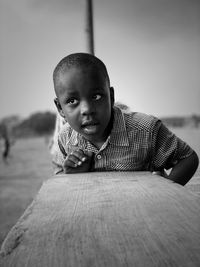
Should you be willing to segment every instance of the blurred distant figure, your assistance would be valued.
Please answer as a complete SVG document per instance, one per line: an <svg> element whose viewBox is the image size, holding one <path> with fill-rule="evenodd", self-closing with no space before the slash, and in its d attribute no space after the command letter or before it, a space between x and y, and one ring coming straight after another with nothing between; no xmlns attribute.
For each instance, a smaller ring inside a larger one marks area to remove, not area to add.
<svg viewBox="0 0 200 267"><path fill-rule="evenodd" d="M6 124L2 122L0 125L0 138L2 138L4 142L4 146L2 154L2 159L3 157L4 162L8 162L7 161L10 151L10 140L7 126Z"/></svg>

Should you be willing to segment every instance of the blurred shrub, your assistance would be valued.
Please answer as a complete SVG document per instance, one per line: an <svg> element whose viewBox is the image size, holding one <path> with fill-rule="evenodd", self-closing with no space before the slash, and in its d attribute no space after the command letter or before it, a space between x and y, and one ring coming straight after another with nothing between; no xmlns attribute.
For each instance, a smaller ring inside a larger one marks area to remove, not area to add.
<svg viewBox="0 0 200 267"><path fill-rule="evenodd" d="M43 135L47 135L51 134L54 130L56 118L56 114L48 111L49 112L38 112L33 114L29 117L27 119L23 120L17 125L13 128L13 132L16 137L35 136L35 135L39 136Z"/></svg>

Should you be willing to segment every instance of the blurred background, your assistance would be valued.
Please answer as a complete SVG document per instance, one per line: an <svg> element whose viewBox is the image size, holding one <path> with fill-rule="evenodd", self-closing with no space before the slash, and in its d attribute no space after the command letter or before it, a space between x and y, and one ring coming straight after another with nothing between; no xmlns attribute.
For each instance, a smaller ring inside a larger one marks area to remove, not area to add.
<svg viewBox="0 0 200 267"><path fill-rule="evenodd" d="M54 97L52 74L56 65L62 58L70 53L88 51L86 31L86 0L0 0L0 130L1 134L0 145L0 151L2 155L0 159L0 243L38 191L43 181L47 179L52 175L51 162L48 146L54 129L56 113L53 101ZM129 106L132 110L154 115L161 118L178 135L192 146L200 156L200 5L200 0L93 0L94 51L96 56L103 60L107 67L115 94L116 100ZM9 135L10 143L8 155L3 155L5 147L5 135ZM193 190L199 190L199 180L194 178L190 185ZM199 177L199 171L195 177Z"/></svg>

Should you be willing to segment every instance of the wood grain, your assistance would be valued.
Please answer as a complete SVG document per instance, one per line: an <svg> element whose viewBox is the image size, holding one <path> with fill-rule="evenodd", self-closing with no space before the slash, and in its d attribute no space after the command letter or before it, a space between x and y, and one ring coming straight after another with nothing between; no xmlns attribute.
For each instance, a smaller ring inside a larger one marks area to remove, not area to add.
<svg viewBox="0 0 200 267"><path fill-rule="evenodd" d="M166 266L200 266L200 200L186 188L158 176L142 172L107 172L105 173L93 173L62 175L48 180L42 187L34 201L10 232L2 245L1 254L1 266L29 267L46 266L64 267L69 266L77 267L92 266L105 266L109 267L124 266L139 266L143 267Z"/></svg>

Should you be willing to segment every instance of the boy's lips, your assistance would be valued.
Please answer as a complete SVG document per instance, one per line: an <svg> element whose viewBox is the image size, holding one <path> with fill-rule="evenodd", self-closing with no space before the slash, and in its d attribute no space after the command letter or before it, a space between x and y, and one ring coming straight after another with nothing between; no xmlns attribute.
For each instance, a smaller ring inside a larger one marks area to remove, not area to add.
<svg viewBox="0 0 200 267"><path fill-rule="evenodd" d="M100 124L96 121L92 120L90 120L82 122L82 126L81 124L82 127L91 126L97 125Z"/></svg>
<svg viewBox="0 0 200 267"><path fill-rule="evenodd" d="M84 121L81 126L81 127L86 134L93 134L97 132L99 124L97 121L92 121L93 120L89 121Z"/></svg>

